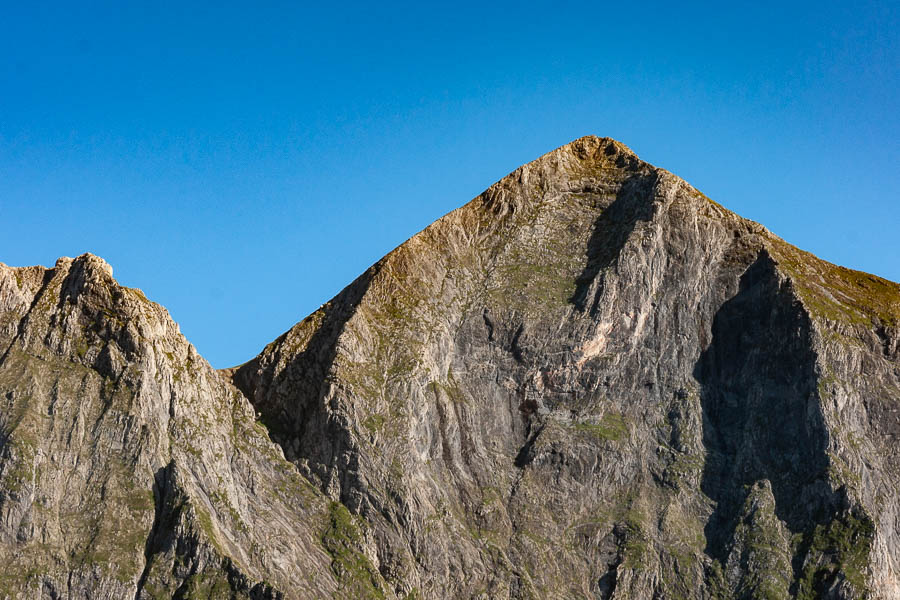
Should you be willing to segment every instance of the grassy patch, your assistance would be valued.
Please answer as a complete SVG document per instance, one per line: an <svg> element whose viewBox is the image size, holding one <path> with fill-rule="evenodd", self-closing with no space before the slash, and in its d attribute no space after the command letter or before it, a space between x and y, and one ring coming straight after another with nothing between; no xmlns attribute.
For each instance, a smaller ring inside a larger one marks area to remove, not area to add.
<svg viewBox="0 0 900 600"><path fill-rule="evenodd" d="M828 320L869 326L879 324L894 326L900 325L900 285L876 276L831 264L779 240L772 240L770 245L774 258L790 275L800 296L807 307L815 316Z"/></svg>
<svg viewBox="0 0 900 600"><path fill-rule="evenodd" d="M580 422L575 424L576 431L583 432L605 441L620 441L628 435L628 425L623 415L616 413L605 413L599 422Z"/></svg>
<svg viewBox="0 0 900 600"><path fill-rule="evenodd" d="M385 597L381 584L381 576L365 555L358 549L363 539L359 521L340 502L331 502L328 508L326 526L321 538L322 545L332 558L332 570L340 585L340 590L336 596L343 598L376 598L381 599Z"/></svg>
<svg viewBox="0 0 900 600"><path fill-rule="evenodd" d="M385 416L378 414L372 414L365 419L362 424L367 430L374 434L378 432L383 428L385 421Z"/></svg>
<svg viewBox="0 0 900 600"><path fill-rule="evenodd" d="M624 522L626 531L623 552L625 565L635 570L643 570L647 568L647 557L650 550L650 542L645 529L645 515L638 507L633 506L624 514Z"/></svg>
<svg viewBox="0 0 900 600"><path fill-rule="evenodd" d="M798 583L797 598L801 600L811 600L819 597L841 573L861 598L867 590L865 573L875 534L874 524L867 517L848 514L823 525L821 524L806 533L801 543L809 547L805 558L801 575Z"/></svg>
<svg viewBox="0 0 900 600"><path fill-rule="evenodd" d="M666 467L665 474L666 481L677 488L681 487L686 483L690 483L701 471L705 463L703 455L681 453L677 453L670 464Z"/></svg>

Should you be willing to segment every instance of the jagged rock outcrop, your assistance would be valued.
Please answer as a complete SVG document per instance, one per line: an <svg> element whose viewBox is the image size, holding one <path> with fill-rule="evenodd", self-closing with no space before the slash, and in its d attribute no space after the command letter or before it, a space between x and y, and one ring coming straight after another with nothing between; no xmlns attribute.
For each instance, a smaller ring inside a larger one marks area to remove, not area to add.
<svg viewBox="0 0 900 600"><path fill-rule="evenodd" d="M162 309L114 282L105 264L89 255L50 268L0 269L0 399L0 516L1 588L9 597L135 597L638 598L900 598L900 285L819 260L719 206L674 175L643 162L619 142L587 136L522 167L400 246L243 366L216 373L194 352Z"/></svg>
<svg viewBox="0 0 900 600"><path fill-rule="evenodd" d="M319 540L333 528L334 507L287 463L259 425L247 400L197 354L162 308L148 301L139 290L118 286L106 262L92 255L60 259L53 269L0 267L0 598L244 598L315 597L342 589L331 568L332 557ZM356 549L334 546L352 557ZM346 522L344 533L356 526Z"/></svg>

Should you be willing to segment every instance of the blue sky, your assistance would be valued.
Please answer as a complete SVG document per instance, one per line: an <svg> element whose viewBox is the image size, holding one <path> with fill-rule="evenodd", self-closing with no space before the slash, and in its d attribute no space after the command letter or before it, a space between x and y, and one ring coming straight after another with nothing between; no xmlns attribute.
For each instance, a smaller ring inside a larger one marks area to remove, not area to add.
<svg viewBox="0 0 900 600"><path fill-rule="evenodd" d="M167 307L200 352L219 368L242 362L341 289L369 265L430 222L472 198L517 166L586 133L615 137L646 159L683 177L718 202L830 261L900 280L900 160L900 6L897 2L737 3L384 3L342 3L334 9L319 3L43 3L5 3L0 16L0 261L10 265L53 264L58 256L94 252L112 264L118 279Z"/></svg>

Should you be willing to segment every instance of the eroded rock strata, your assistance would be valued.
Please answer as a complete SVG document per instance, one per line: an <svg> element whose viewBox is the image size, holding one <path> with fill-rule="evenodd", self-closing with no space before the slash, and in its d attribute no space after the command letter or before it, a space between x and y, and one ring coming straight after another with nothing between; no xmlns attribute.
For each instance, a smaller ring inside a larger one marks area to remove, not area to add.
<svg viewBox="0 0 900 600"><path fill-rule="evenodd" d="M609 139L585 137L527 164L395 249L335 297L240 367L216 372L197 354L162 308L116 283L107 264L92 255L60 260L53 268L0 268L0 598L900 598L900 285L819 260L716 204L676 176L639 160L626 146Z"/></svg>

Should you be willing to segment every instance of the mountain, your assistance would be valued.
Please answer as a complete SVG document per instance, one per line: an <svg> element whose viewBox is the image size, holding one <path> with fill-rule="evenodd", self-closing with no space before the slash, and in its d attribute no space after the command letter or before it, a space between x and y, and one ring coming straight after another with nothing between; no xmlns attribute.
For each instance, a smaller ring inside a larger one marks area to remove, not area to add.
<svg viewBox="0 0 900 600"><path fill-rule="evenodd" d="M0 598L95 598L879 598L900 596L900 285L827 263L784 242L763 227L729 212L672 174L641 161L626 146L606 138L586 136L523 166L395 249L331 300L241 366L216 372L194 351L164 309L116 283L107 264L92 255L60 260L54 268L0 268Z"/></svg>

